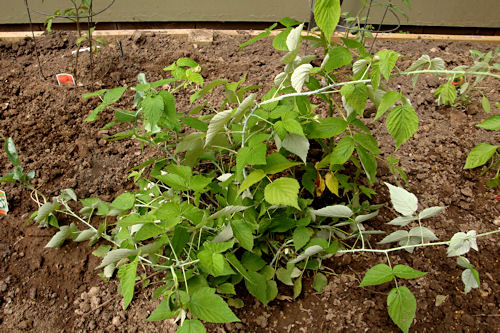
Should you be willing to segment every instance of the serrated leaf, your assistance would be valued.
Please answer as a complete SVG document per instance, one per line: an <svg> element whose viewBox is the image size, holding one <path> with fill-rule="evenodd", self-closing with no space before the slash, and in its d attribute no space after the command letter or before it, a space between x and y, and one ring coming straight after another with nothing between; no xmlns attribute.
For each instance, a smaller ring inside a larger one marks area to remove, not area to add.
<svg viewBox="0 0 500 333"><path fill-rule="evenodd" d="M380 150L378 147L378 143L377 141L372 135L360 133L355 133L353 136L354 141L365 149L374 154L380 154Z"/></svg>
<svg viewBox="0 0 500 333"><path fill-rule="evenodd" d="M381 240L378 244L386 244L394 242L398 242L402 240L406 240L408 237L408 232L404 230L398 230L388 235Z"/></svg>
<svg viewBox="0 0 500 333"><path fill-rule="evenodd" d="M346 48L341 46L337 46L329 51L327 54L328 58L325 57L325 63L321 66L326 70L324 71L330 72L343 66L349 65L352 61L352 55L350 51Z"/></svg>
<svg viewBox="0 0 500 333"><path fill-rule="evenodd" d="M333 217L348 218L352 216L353 215L353 211L348 207L343 205L332 205L316 210L311 210L310 212L316 216Z"/></svg>
<svg viewBox="0 0 500 333"><path fill-rule="evenodd" d="M300 47L300 39L304 24L303 23L291 30L287 37L286 42L287 47L290 52L292 52L296 50Z"/></svg>
<svg viewBox="0 0 500 333"><path fill-rule="evenodd" d="M358 146L356 149L358 156L358 157L361 162L363 169L365 172L369 184L373 184L375 180L377 169L377 162L375 157L372 153L367 151L363 148Z"/></svg>
<svg viewBox="0 0 500 333"><path fill-rule="evenodd" d="M238 195L240 195L240 194L251 186L258 182L266 176L266 173L261 169L259 169L252 172L245 178L240 187L238 191Z"/></svg>
<svg viewBox="0 0 500 333"><path fill-rule="evenodd" d="M459 256L469 252L471 247L477 251L478 251L476 240L476 233L473 229L467 233L467 234L463 232L459 232L454 234L450 240L450 243L447 252L448 257L453 256Z"/></svg>
<svg viewBox="0 0 500 333"><path fill-rule="evenodd" d="M146 320L149 321L159 321L174 317L176 314L176 312L171 310L170 307L169 302L169 298L164 298L157 307L153 311Z"/></svg>
<svg viewBox="0 0 500 333"><path fill-rule="evenodd" d="M307 156L309 149L309 141L303 136L296 134L287 134L282 142L282 147L290 152L295 154L300 157L303 162L306 163Z"/></svg>
<svg viewBox="0 0 500 333"><path fill-rule="evenodd" d="M247 206L227 206L222 209L209 216L207 220L212 220L221 217L234 214L234 213L242 211L248 209L246 208L250 208Z"/></svg>
<svg viewBox="0 0 500 333"><path fill-rule="evenodd" d="M387 224L391 225L404 226L408 225L409 223L418 219L418 217L410 216L406 216L402 217L398 217L394 219L387 223Z"/></svg>
<svg viewBox="0 0 500 333"><path fill-rule="evenodd" d="M314 278L313 283L313 288L318 292L322 292L328 283L328 279L327 278L323 273L317 272Z"/></svg>
<svg viewBox="0 0 500 333"><path fill-rule="evenodd" d="M350 84L342 86L341 91L341 95L345 98L347 103L360 115L362 115L366 105L368 96L368 92L365 83L359 83L357 84Z"/></svg>
<svg viewBox="0 0 500 333"><path fill-rule="evenodd" d="M265 304L267 304L267 282L266 278L262 275L256 272L250 271L246 273L252 278L250 279L245 279L245 285L250 294L257 298L260 301Z"/></svg>
<svg viewBox="0 0 500 333"><path fill-rule="evenodd" d="M375 120L376 120L382 116L388 110L399 100L401 99L401 95L399 92L395 91L389 91L384 94L378 107L376 115L374 119Z"/></svg>
<svg viewBox="0 0 500 333"><path fill-rule="evenodd" d="M218 286L217 287L217 292L223 294L235 295L236 293L235 289L233 284L229 283L225 283Z"/></svg>
<svg viewBox="0 0 500 333"><path fill-rule="evenodd" d="M356 216L355 221L355 222L360 223L362 223L378 215L379 211L378 210L369 214Z"/></svg>
<svg viewBox="0 0 500 333"><path fill-rule="evenodd" d="M451 106L454 102L457 97L457 92L455 86L451 83L447 83L440 85L434 92L434 97L437 98L438 105L443 105L441 104L449 105Z"/></svg>
<svg viewBox="0 0 500 333"><path fill-rule="evenodd" d="M333 150L330 156L330 164L338 164L342 165L349 159L354 151L355 146L354 141L350 136L346 136L341 139L337 144Z"/></svg>
<svg viewBox="0 0 500 333"><path fill-rule="evenodd" d="M266 166L264 170L266 174L275 174L285 170L291 167L301 164L300 162L294 162L290 161L285 157L282 155L278 153L274 153L269 155L266 157Z"/></svg>
<svg viewBox="0 0 500 333"><path fill-rule="evenodd" d="M412 323L415 316L416 308L416 300L414 296L408 288L404 286L400 286L396 288L393 288L388 295L387 299L388 311L389 315L392 320L403 332L407 333Z"/></svg>
<svg viewBox="0 0 500 333"><path fill-rule="evenodd" d="M108 104L108 105L114 103L119 100L127 88L127 86L124 87L120 87L111 89L106 92L103 98L103 103Z"/></svg>
<svg viewBox="0 0 500 333"><path fill-rule="evenodd" d="M317 123L313 124L311 132L308 137L312 139L323 138L330 138L334 136L338 135L344 132L347 127L347 123L344 119L336 117L331 117L322 119Z"/></svg>
<svg viewBox="0 0 500 333"><path fill-rule="evenodd" d="M86 229L88 230L81 231L78 235L74 240L76 242L80 242L88 240L98 233L93 229Z"/></svg>
<svg viewBox="0 0 500 333"><path fill-rule="evenodd" d="M38 210L37 217L36 215L35 222L38 223L39 223L49 216L56 208L56 204L53 202L47 202L41 206Z"/></svg>
<svg viewBox="0 0 500 333"><path fill-rule="evenodd" d="M203 324L203 323L198 320L194 319L190 319L192 320L184 320L184 321L181 326L178 327L176 333L206 333L206 330Z"/></svg>
<svg viewBox="0 0 500 333"><path fill-rule="evenodd" d="M378 63L381 73L388 82L390 78L390 74L396 63L396 62L400 55L396 52L392 50L382 50L376 53L376 54L380 59Z"/></svg>
<svg viewBox="0 0 500 333"><path fill-rule="evenodd" d="M107 266L113 263L115 263L122 259L126 257L137 255L137 250L125 249L116 249L108 252L103 259L100 265L95 268L97 269L102 268Z"/></svg>
<svg viewBox="0 0 500 333"><path fill-rule="evenodd" d="M483 142L474 147L470 152L467 157L464 169L469 169L478 167L484 165L495 153L498 148L500 148L500 145L492 145Z"/></svg>
<svg viewBox="0 0 500 333"><path fill-rule="evenodd" d="M155 95L151 96L147 96L141 103L142 108L144 112L144 118L148 121L150 126L149 129L150 131L154 131L163 113L164 107L164 103L163 98L159 95Z"/></svg>
<svg viewBox="0 0 500 333"><path fill-rule="evenodd" d="M252 233L252 229L242 220L231 220L231 226L234 236L238 241L241 246L248 251L252 251L254 243L254 237Z"/></svg>
<svg viewBox="0 0 500 333"><path fill-rule="evenodd" d="M188 306L194 316L202 320L209 322L218 323L235 322L240 321L234 314L222 297L216 295L214 289L206 287L202 287L195 292L191 296Z"/></svg>
<svg viewBox="0 0 500 333"><path fill-rule="evenodd" d="M413 194L400 187L397 187L385 182L384 184L389 188L390 196L392 204L395 210L399 213L405 216L412 216L416 211L418 207L418 201L417 197Z"/></svg>
<svg viewBox="0 0 500 333"><path fill-rule="evenodd" d="M410 138L418 129L419 120L417 115L415 111L412 106L408 105L401 105L393 108L387 117L386 122L386 127L389 133L394 139L396 143L396 148L399 148L399 146Z"/></svg>
<svg viewBox="0 0 500 333"><path fill-rule="evenodd" d="M316 0L314 4L314 18L318 26L324 34L328 42L332 36L339 21L341 12L340 4L340 0Z"/></svg>
<svg viewBox="0 0 500 333"><path fill-rule="evenodd" d="M120 266L117 275L120 281L120 287L121 293L123 297L124 303L123 307L125 311L130 303L133 297L135 285L136 274L138 263L137 257L133 262Z"/></svg>
<svg viewBox="0 0 500 333"><path fill-rule="evenodd" d="M129 192L124 192L116 198L115 198L111 204L112 207L121 210L127 210L131 209L134 205L135 201L135 195Z"/></svg>
<svg viewBox="0 0 500 333"><path fill-rule="evenodd" d="M411 237L418 237L416 238L432 241L438 240L437 236L429 229L425 227L417 226L419 227L412 228L409 233L408 235Z"/></svg>
<svg viewBox="0 0 500 333"><path fill-rule="evenodd" d="M300 209L298 205L298 193L300 188L299 184L296 179L285 177L281 177L266 186L264 190L264 194L265 200L269 203L273 205L285 205L294 207Z"/></svg>
<svg viewBox="0 0 500 333"><path fill-rule="evenodd" d="M51 239L45 246L45 248L51 248L60 247L69 236L70 232L70 227L68 226L61 226L60 229Z"/></svg>
<svg viewBox="0 0 500 333"><path fill-rule="evenodd" d="M500 114L498 114L484 120L484 121L479 124L475 125L478 127L480 127L489 130L500 130Z"/></svg>
<svg viewBox="0 0 500 333"><path fill-rule="evenodd" d="M421 277L427 274L427 272L424 272L416 270L406 265L397 265L393 267L393 272L396 277L407 279L412 279Z"/></svg>
<svg viewBox="0 0 500 333"><path fill-rule="evenodd" d="M304 84L307 80L309 76L310 72L313 67L311 64L302 64L296 68L292 74L291 79L291 84L294 89L299 93L302 91L302 88Z"/></svg>
<svg viewBox="0 0 500 333"><path fill-rule="evenodd" d="M465 288L464 292L467 294L473 288L479 288L480 284L480 281L478 271L473 268L467 268L469 269L465 269L462 273L462 280L465 286Z"/></svg>
<svg viewBox="0 0 500 333"><path fill-rule="evenodd" d="M294 230L293 235L293 240L295 251L297 251L307 244L309 241L313 233L309 228L303 227L299 227Z"/></svg>
<svg viewBox="0 0 500 333"><path fill-rule="evenodd" d="M217 113L213 118L212 118L208 126L207 132L205 140L205 147L210 146L217 134L223 130L226 124L232 117L232 110L228 110Z"/></svg>
<svg viewBox="0 0 500 333"><path fill-rule="evenodd" d="M366 273L360 285L360 287L382 284L386 282L391 281L394 277L392 270L388 265L384 264L379 264L370 268Z"/></svg>
<svg viewBox="0 0 500 333"><path fill-rule="evenodd" d="M432 217L438 214L443 210L446 208L444 207L434 206L436 207L430 207L423 210L418 214L418 218L421 219L431 218Z"/></svg>

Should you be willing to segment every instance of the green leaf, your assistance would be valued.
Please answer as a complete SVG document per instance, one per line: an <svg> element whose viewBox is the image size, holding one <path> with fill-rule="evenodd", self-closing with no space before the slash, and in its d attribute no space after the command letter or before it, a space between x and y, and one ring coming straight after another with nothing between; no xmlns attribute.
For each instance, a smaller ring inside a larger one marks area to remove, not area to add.
<svg viewBox="0 0 500 333"><path fill-rule="evenodd" d="M374 119L375 121L379 118L391 107L399 100L401 99L401 95L399 92L395 91L389 91L384 94L378 107L376 115Z"/></svg>
<svg viewBox="0 0 500 333"><path fill-rule="evenodd" d="M86 229L88 230L81 231L78 235L74 240L76 242L82 242L88 240L97 234L97 231L93 229Z"/></svg>
<svg viewBox="0 0 500 333"><path fill-rule="evenodd" d="M18 167L16 166L20 166L20 163L18 153L16 149L15 143L11 137L10 137L5 140L4 149L7 155L13 166Z"/></svg>
<svg viewBox="0 0 500 333"><path fill-rule="evenodd" d="M219 276L228 275L225 269L225 264L224 256L219 253L214 253L208 250L202 250L198 252L198 258L200 262L207 270L210 274L216 277Z"/></svg>
<svg viewBox="0 0 500 333"><path fill-rule="evenodd" d="M389 133L394 139L396 142L396 148L399 148L400 145L406 141L418 130L418 126L419 122L418 117L414 109L409 105L404 105L400 106L396 106L389 114L386 120L386 127Z"/></svg>
<svg viewBox="0 0 500 333"><path fill-rule="evenodd" d="M81 96L85 99L92 97L99 96L103 94L108 90L106 89L102 89L91 93L84 94Z"/></svg>
<svg viewBox="0 0 500 333"><path fill-rule="evenodd" d="M134 206L135 200L135 195L129 192L124 192L116 198L115 198L111 204L112 207L121 210L126 210L130 209Z"/></svg>
<svg viewBox="0 0 500 333"><path fill-rule="evenodd" d="M408 288L404 286L400 286L392 289L388 295L387 299L388 311L389 315L392 320L403 332L407 333L412 323L415 316L416 308L416 300L414 296Z"/></svg>
<svg viewBox="0 0 500 333"><path fill-rule="evenodd" d="M405 265L397 265L393 267L393 272L396 277L407 279L412 279L421 277L427 274L427 272L422 272Z"/></svg>
<svg viewBox="0 0 500 333"><path fill-rule="evenodd" d="M366 273L360 285L361 287L373 285L378 285L393 280L394 276L392 269L388 265L384 264L379 264L370 268Z"/></svg>
<svg viewBox="0 0 500 333"><path fill-rule="evenodd" d="M377 162L375 157L373 153L368 151L361 147L356 147L356 149L357 153L367 177L369 183L372 184L374 183L376 177L377 167Z"/></svg>
<svg viewBox="0 0 500 333"><path fill-rule="evenodd" d="M239 47L239 49L241 49L246 46L251 44L261 39L265 38L270 35L272 30L279 24L275 23L269 27L263 32L262 32L256 36L245 42L240 44Z"/></svg>
<svg viewBox="0 0 500 333"><path fill-rule="evenodd" d="M330 164L338 164L342 165L350 158L353 152L355 147L353 137L347 136L341 139L333 150L330 157Z"/></svg>
<svg viewBox="0 0 500 333"><path fill-rule="evenodd" d="M307 244L309 241L313 233L309 228L303 227L299 227L294 230L293 235L293 241L295 249L295 251L297 251Z"/></svg>
<svg viewBox="0 0 500 333"><path fill-rule="evenodd" d="M288 48L286 42L288 36L292 29L291 27L288 27L275 36L272 43L274 48L277 50L284 51L288 51Z"/></svg>
<svg viewBox="0 0 500 333"><path fill-rule="evenodd" d="M295 154L300 157L302 161L306 164L307 155L309 150L310 145L308 139L301 135L295 134L287 134L282 142L282 147L290 152Z"/></svg>
<svg viewBox="0 0 500 333"><path fill-rule="evenodd" d="M227 206L220 210L214 213L207 218L207 220L213 220L218 218L221 217L234 214L234 213L242 211L247 209L248 208L250 207L246 206L235 206L229 205L231 206Z"/></svg>
<svg viewBox="0 0 500 333"><path fill-rule="evenodd" d="M303 130L301 125L296 119L290 118L286 118L282 121L284 127L289 133L304 136Z"/></svg>
<svg viewBox="0 0 500 333"><path fill-rule="evenodd" d="M264 194L265 200L269 203L273 205L285 205L294 207L300 209L298 205L298 193L300 188L299 184L296 179L285 177L281 177L266 186L264 190Z"/></svg>
<svg viewBox="0 0 500 333"><path fill-rule="evenodd" d="M313 285L313 287L316 291L321 292L328 283L328 279L327 278L323 273L317 272L314 278Z"/></svg>
<svg viewBox="0 0 500 333"><path fill-rule="evenodd" d="M163 112L164 107L164 103L163 98L159 95L155 95L153 96L148 96L142 101L141 105L143 109L145 118L149 123L151 127L150 130L153 131L154 127L157 126Z"/></svg>
<svg viewBox="0 0 500 333"><path fill-rule="evenodd" d="M481 143L474 147L470 152L467 157L464 169L469 169L478 167L483 165L490 160L500 146L500 145L491 145L487 143Z"/></svg>
<svg viewBox="0 0 500 333"><path fill-rule="evenodd" d="M436 207L430 207L423 210L419 213L418 218L420 219L424 219L432 217L438 214L443 210L446 208L444 207L434 206Z"/></svg>
<svg viewBox="0 0 500 333"><path fill-rule="evenodd" d="M311 213L315 215L315 216L332 217L343 217L348 218L352 216L353 215L353 211L348 207L343 205L332 205L316 210L311 210Z"/></svg>
<svg viewBox="0 0 500 333"><path fill-rule="evenodd" d="M248 224L242 220L231 220L231 226L234 236L238 241L242 247L249 251L252 251L254 244L254 239L253 235L252 230Z"/></svg>
<svg viewBox="0 0 500 333"><path fill-rule="evenodd" d="M445 83L438 87L434 92L434 97L437 98L438 105L443 105L441 104L449 105L451 106L454 102L457 96L457 91L455 87L452 83Z"/></svg>
<svg viewBox="0 0 500 333"><path fill-rule="evenodd" d="M480 127L489 130L500 130L500 114L498 114L484 120L484 121L479 124L475 125L478 127Z"/></svg>
<svg viewBox="0 0 500 333"><path fill-rule="evenodd" d="M232 110L227 110L218 113L212 118L208 126L208 128L205 141L205 147L209 146L212 142L217 134L223 130L225 125L232 117Z"/></svg>
<svg viewBox="0 0 500 333"><path fill-rule="evenodd" d="M206 333L206 330L203 324L203 323L198 320L194 319L190 319L192 320L184 320L183 324L177 328L177 333Z"/></svg>
<svg viewBox="0 0 500 333"><path fill-rule="evenodd" d="M378 52L375 54L380 57L379 63L380 70L387 82L390 78L390 74L396 63L396 62L400 55L396 52L391 50L382 50Z"/></svg>
<svg viewBox="0 0 500 333"><path fill-rule="evenodd" d="M343 66L349 65L352 61L352 55L350 51L346 48L341 46L337 46L329 51L325 60L324 67L325 71L330 72Z"/></svg>
<svg viewBox="0 0 500 333"><path fill-rule="evenodd" d="M69 236L70 232L70 227L68 226L61 226L60 229L51 239L45 246L45 248L51 248L60 247Z"/></svg>
<svg viewBox="0 0 500 333"><path fill-rule="evenodd" d="M164 298L146 320L149 321L159 321L174 317L175 316L177 312L171 310L170 307L169 302L169 298Z"/></svg>
<svg viewBox="0 0 500 333"><path fill-rule="evenodd" d="M464 290L466 294L473 288L479 288L480 284L479 274L477 270L472 267L465 269L462 273L462 280L465 286L465 290Z"/></svg>
<svg viewBox="0 0 500 333"><path fill-rule="evenodd" d="M292 74L291 79L291 84L294 89L299 93L303 90L302 89L304 82L306 82L313 67L311 64L302 64L296 68Z"/></svg>
<svg viewBox="0 0 500 333"><path fill-rule="evenodd" d="M302 278L301 276L294 281L293 290L293 298L296 298L301 294L302 290Z"/></svg>
<svg viewBox="0 0 500 333"><path fill-rule="evenodd" d="M250 294L257 298L260 301L266 305L268 301L267 288L267 281L265 277L257 272L250 271L246 273L252 278L249 280L245 279L245 285Z"/></svg>
<svg viewBox="0 0 500 333"><path fill-rule="evenodd" d="M137 257L133 262L120 266L118 273L118 277L120 281L120 287L121 293L123 297L124 303L124 310L126 310L130 303L133 297L135 285L136 274L138 263Z"/></svg>
<svg viewBox="0 0 500 333"><path fill-rule="evenodd" d="M138 251L137 250L125 249L117 249L107 252L107 253L104 257L100 265L95 268L97 269L102 268L114 263L115 263L124 258L137 255Z"/></svg>
<svg viewBox="0 0 500 333"><path fill-rule="evenodd" d="M386 244L394 242L399 242L397 241L408 239L409 235L408 231L404 230L397 230L388 235L378 242L378 244ZM394 224L396 223L392 223L390 224Z"/></svg>
<svg viewBox="0 0 500 333"><path fill-rule="evenodd" d="M291 31L288 35L286 40L286 44L289 51L293 54L294 54L292 61L294 60L297 53L300 47L300 39L304 24L302 23Z"/></svg>
<svg viewBox="0 0 500 333"><path fill-rule="evenodd" d="M324 34L328 42L331 38L339 21L340 17L341 10L340 5L340 0L316 0L314 4L314 17L316 22L318 26Z"/></svg>
<svg viewBox="0 0 500 333"><path fill-rule="evenodd" d="M347 127L347 123L344 119L336 117L330 117L321 120L317 123L313 124L312 130L308 137L312 139L323 138L330 138L334 136L338 135L344 132Z"/></svg>
<svg viewBox="0 0 500 333"><path fill-rule="evenodd" d="M119 100L127 88L127 86L124 87L120 87L111 89L107 91L103 98L103 103L110 105L110 104L114 103Z"/></svg>
<svg viewBox="0 0 500 333"><path fill-rule="evenodd" d="M484 111L487 113L489 113L491 109L491 107L490 103L488 99L485 95L483 95L481 101L482 106Z"/></svg>
<svg viewBox="0 0 500 333"><path fill-rule="evenodd" d="M240 194L251 186L258 182L266 176L266 174L263 170L259 169L250 173L245 179L242 183L238 191L238 195L240 195Z"/></svg>
<svg viewBox="0 0 500 333"><path fill-rule="evenodd" d="M53 212L56 208L56 203L52 202L47 202L41 206L38 210L37 217L36 215L35 222L38 223L39 223L49 216L49 215L53 213Z"/></svg>
<svg viewBox="0 0 500 333"><path fill-rule="evenodd" d="M400 187L397 187L385 182L384 184L388 187L390 194L392 204L395 210L399 213L405 216L412 216L416 211L418 207L418 201L417 197L413 194Z"/></svg>
<svg viewBox="0 0 500 333"><path fill-rule="evenodd" d="M266 159L266 166L264 170L266 174L273 174L278 173L287 169L294 166L301 164L300 162L294 162L290 161L285 157L279 153L275 153L268 155Z"/></svg>
<svg viewBox="0 0 500 333"><path fill-rule="evenodd" d="M368 96L368 92L365 84L361 83L356 84L352 84L344 85L341 89L341 95L344 96L348 104L360 115L362 115L366 105Z"/></svg>
<svg viewBox="0 0 500 333"><path fill-rule="evenodd" d="M354 141L365 149L374 154L380 154L380 151L378 147L378 143L377 141L372 135L359 133L355 133L353 136Z"/></svg>
<svg viewBox="0 0 500 333"><path fill-rule="evenodd" d="M202 287L192 295L188 306L194 316L202 320L209 322L218 323L235 322L240 321L234 314L222 297L216 295L214 289L206 287Z"/></svg>

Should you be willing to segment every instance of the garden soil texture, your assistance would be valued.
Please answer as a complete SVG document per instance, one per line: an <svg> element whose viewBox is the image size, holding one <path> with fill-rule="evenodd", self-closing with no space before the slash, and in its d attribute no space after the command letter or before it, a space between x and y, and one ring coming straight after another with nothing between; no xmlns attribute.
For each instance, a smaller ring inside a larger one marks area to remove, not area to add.
<svg viewBox="0 0 500 333"><path fill-rule="evenodd" d="M0 133L15 140L24 170L37 172L32 184L48 197L59 195L59 189L73 188L79 198L94 196L109 201L124 191L135 189L127 171L158 153L130 140L111 142L104 139L117 131L100 129L113 117L111 111L102 111L98 121L89 123L83 121L98 103L98 99L83 99L81 94L97 89L136 84L137 73L144 73L150 82L167 76L163 69L180 57L191 57L202 66L202 74L206 82L216 79L240 80L246 72L246 84L269 87L275 75L283 69L280 60L283 52L272 49L270 40L261 41L239 50L238 44L250 38L244 31L234 36L217 32L212 45L198 45L170 36L137 33L121 40L123 56L116 40L100 49L94 64L94 87L87 85L90 81L88 52L80 55L78 87L57 87L54 74L71 72L74 58L71 54L75 40L72 34L60 32L36 39L42 68L38 65L31 38L15 42L0 41ZM176 324L171 320L151 322L144 321L159 302L152 297L154 285L146 289L137 288L135 297L127 311L123 311L121 298L117 292L118 280L103 281L95 268L101 260L90 253L98 246L69 242L57 249L43 248L57 230L25 223L37 206L30 197L30 191L15 185L2 183L0 187L6 193L10 209L7 216L0 217L0 332L175 332ZM463 170L468 152L480 142L500 144L500 134L474 126L489 116L482 110L479 92L470 104L460 108L438 107L432 93L445 79L423 74L414 90L408 77L396 78L395 83L410 99L420 119L418 132L394 153L395 144L385 128L384 119L371 122L377 109L369 104L365 112L366 122L378 140L384 156L395 154L408 176L409 185L405 187L419 198L420 209L432 206L448 206L444 212L424 223L442 240L448 240L456 232L474 230L480 233L500 227L500 203L493 198L500 192L485 186L488 175L480 176L482 169ZM280 285L280 295L266 307L242 290L245 308L233 310L242 322L207 326L210 332L389 332L398 330L387 314L386 299L391 284L362 288L358 286L366 271L373 265L385 262L385 257L374 254L335 256L326 262L329 283L321 294L311 288L312 276L306 277L304 291L298 299L293 300L291 287ZM402 282L415 294L417 301L416 319L410 330L418 332L496 332L500 326L500 237L496 234L478 240L479 252L471 251L468 257L480 274L481 286L466 295L455 258L446 258L446 247L429 247L416 250L414 256L402 251L392 258L392 264L404 264L429 273L421 278ZM494 49L494 45L415 40L402 42L376 41L375 50L389 48L403 54L396 66L404 70L423 54L444 59L448 69L471 62L468 50L477 49L483 52ZM375 203L386 203L376 218L366 227L391 232L391 227L384 224L397 216L388 202L388 192L383 182L394 182L388 166L380 163L377 178ZM500 101L500 84L493 79L484 79L481 90L493 104ZM176 94L178 112L190 112L189 96L185 92ZM0 175L6 174L12 167L4 152L0 160ZM213 105L218 105L223 93L218 90L210 96ZM131 108L133 96L128 94L120 107ZM69 219L61 218L60 224L71 223Z"/></svg>

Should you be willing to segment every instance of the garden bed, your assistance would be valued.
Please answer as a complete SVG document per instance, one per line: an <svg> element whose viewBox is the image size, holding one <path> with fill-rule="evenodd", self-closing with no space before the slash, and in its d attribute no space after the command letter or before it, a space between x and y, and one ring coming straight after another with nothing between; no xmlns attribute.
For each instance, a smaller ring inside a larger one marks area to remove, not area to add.
<svg viewBox="0 0 500 333"><path fill-rule="evenodd" d="M17 42L0 42L0 133L15 140L24 168L37 172L33 184L48 196L58 195L61 188L73 188L79 197L97 196L109 202L121 192L135 188L132 180L127 177L129 169L151 157L154 151L142 151L140 145L132 141L109 142L104 139L115 130L100 130L113 116L104 112L98 122L86 123L82 121L98 103L81 97L88 87L57 87L53 74L71 71L73 37L65 33L37 38L42 70L49 80L43 80L33 53L33 42L28 39ZM24 223L36 208L27 189L2 183L0 188L6 192L10 208L9 215L0 218L0 325L7 330L53 332L97 331L122 332L157 331L175 331L176 326L170 320L154 323L144 321L159 301L152 301L152 289L138 291L128 311L123 311L115 280L105 284L96 273L99 259L91 255L94 248L70 242L59 249L43 248L55 232L54 228L42 229ZM407 189L417 196L422 207L447 206L446 210L427 224L441 240L449 239L455 232L475 229L479 234L500 226L500 203L493 198L498 192L487 187L479 169L463 170L468 152L479 142L500 143L500 134L473 126L487 117L477 94L470 104L459 108L437 107L432 92L444 81L427 74L421 77L414 91L407 77L395 81L411 100L420 120L418 132L395 153L410 180ZM386 286L359 288L359 284L369 266L383 262L384 257L373 255L343 255L328 261L328 285L321 294L311 289L311 279L307 279L303 294L292 302L290 287L280 286L280 296L266 307L250 296L244 296L245 307L234 312L243 322L208 326L211 332L295 332L360 331L383 332L398 330L387 314L385 300L390 288ZM191 57L203 67L201 73L206 81L222 78L237 82L247 72L246 84L270 86L273 77L280 72L282 52L274 50L269 41L262 41L239 50L238 44L250 38L243 32L235 37L217 33L211 45L198 45L167 36L141 33L122 39L123 57L116 42L101 49L95 64L95 89L136 84L137 74L143 72L150 82L167 76L162 69L181 57ZM465 296L460 278L461 271L454 258L445 259L445 248L434 247L416 250L416 256L398 252L392 262L405 264L429 274L406 284L414 291L418 306L414 331L496 331L499 325L500 285L500 248L498 235L478 239L480 254L472 251L468 257L480 272L482 285ZM404 55L398 62L399 67L405 69L422 54L443 58L448 68L470 63L469 49L485 52L495 49L493 45L415 40L396 42L380 41L375 44L376 49L390 48ZM393 154L394 142L380 121L370 125L380 144L383 154ZM388 202L388 194L381 182L393 180L388 168L382 164L378 171L376 203ZM500 102L500 89L496 80L485 79L482 92L493 102ZM371 224L380 227L395 216L387 204ZM192 108L188 97L177 94L177 112L187 112ZM80 65L81 83L88 84L87 55L83 52ZM0 175L11 169L6 157L0 159ZM447 296L442 304L436 305L437 295ZM210 98L215 106L221 98L214 94Z"/></svg>

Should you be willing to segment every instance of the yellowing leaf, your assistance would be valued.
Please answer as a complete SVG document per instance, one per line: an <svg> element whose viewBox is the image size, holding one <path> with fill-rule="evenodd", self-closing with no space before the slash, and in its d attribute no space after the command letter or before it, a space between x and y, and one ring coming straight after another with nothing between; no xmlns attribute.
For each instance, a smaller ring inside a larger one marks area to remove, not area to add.
<svg viewBox="0 0 500 333"><path fill-rule="evenodd" d="M339 196L339 192L338 191L339 187L339 183L338 180L333 173L334 172L330 172L325 175L325 182L326 186L330 191L332 193L336 195L337 196Z"/></svg>

